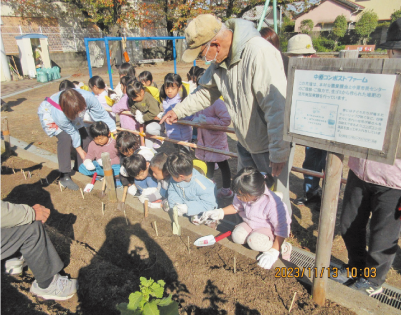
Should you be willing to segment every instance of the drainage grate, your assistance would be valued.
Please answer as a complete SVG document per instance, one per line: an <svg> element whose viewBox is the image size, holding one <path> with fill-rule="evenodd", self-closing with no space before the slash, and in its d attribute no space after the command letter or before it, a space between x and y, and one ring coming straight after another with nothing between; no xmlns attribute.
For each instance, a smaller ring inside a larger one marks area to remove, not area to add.
<svg viewBox="0 0 401 315"><path fill-rule="evenodd" d="M401 310L401 290L386 284L383 284L383 292L372 297L383 303L393 307L397 309ZM315 263L315 254L311 253L295 247L294 246L292 251L290 261L298 266L298 267L313 268ZM331 267L340 267L342 263L338 260L332 257Z"/></svg>

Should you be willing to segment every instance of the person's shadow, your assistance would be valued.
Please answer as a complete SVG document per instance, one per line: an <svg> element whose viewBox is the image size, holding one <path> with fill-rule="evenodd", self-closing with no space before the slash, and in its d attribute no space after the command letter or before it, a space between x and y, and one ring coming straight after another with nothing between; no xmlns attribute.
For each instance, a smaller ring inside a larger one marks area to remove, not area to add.
<svg viewBox="0 0 401 315"><path fill-rule="evenodd" d="M116 309L117 303L127 302L130 294L139 290L140 277L151 278L156 281L163 279L166 283L165 288L167 293L172 293L175 300L182 303L185 295L189 293L185 285L178 281L178 276L173 263L164 251L142 227L139 223L132 225L127 225L124 217L115 217L108 223L105 230L106 240L89 265L80 269L78 278L79 284L78 294L79 300L79 309L85 314L120 314ZM145 247L136 246L132 251L128 252L132 237L138 237ZM146 252L148 253L148 257L144 258ZM124 301L120 299L126 297Z"/></svg>
<svg viewBox="0 0 401 315"><path fill-rule="evenodd" d="M50 215L45 224L50 231L49 236L59 255L63 262L65 267L69 265L70 261L70 248L71 244L74 239L74 233L73 226L78 216L72 213L64 214L55 209L49 192L45 188L55 181L56 181L59 175L58 171L53 170L47 175L46 179L38 180L36 183L24 184L14 187L12 191L2 200L17 204L26 204L30 206L37 204L43 205L51 210ZM42 168L40 164L24 169L24 170L28 177L28 171L32 172L34 170ZM2 175L11 174L13 173L12 169L2 166ZM53 233L53 228L57 233Z"/></svg>

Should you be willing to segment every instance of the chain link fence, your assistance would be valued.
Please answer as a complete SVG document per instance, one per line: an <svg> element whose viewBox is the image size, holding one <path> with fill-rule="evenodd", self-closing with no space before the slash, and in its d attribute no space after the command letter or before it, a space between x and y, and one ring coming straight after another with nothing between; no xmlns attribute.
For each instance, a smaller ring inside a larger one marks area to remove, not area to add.
<svg viewBox="0 0 401 315"><path fill-rule="evenodd" d="M85 51L84 38L103 38L104 34L100 31L92 29L84 28L78 29L70 27L56 27L24 26L2 26L1 32L6 54L18 54L18 47L15 37L21 35L35 33L42 34L48 37L49 52L74 52ZM148 37L159 36L168 36L167 29L163 28L152 28L141 29L126 29L122 30L123 36L127 37L150 36ZM150 41L144 41L139 44L136 43L137 48L149 48L162 47L166 46L166 41L159 41L154 40Z"/></svg>

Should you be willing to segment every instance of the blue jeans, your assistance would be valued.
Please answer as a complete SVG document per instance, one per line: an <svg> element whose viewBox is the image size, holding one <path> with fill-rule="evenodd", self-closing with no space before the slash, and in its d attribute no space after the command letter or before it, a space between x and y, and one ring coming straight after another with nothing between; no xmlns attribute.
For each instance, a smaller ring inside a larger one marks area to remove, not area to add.
<svg viewBox="0 0 401 315"><path fill-rule="evenodd" d="M327 151L322 150L310 147L305 147L305 159L302 166L304 169L313 170L311 171L321 172L325 169L326 161ZM304 179L303 188L305 194L313 194L319 187L320 178L308 175L304 175Z"/></svg>
<svg viewBox="0 0 401 315"><path fill-rule="evenodd" d="M103 167L100 166L97 161L92 161L96 168L97 169L89 171L82 163L79 167L79 172L84 175L89 176L94 176L92 175L96 172L98 176L104 176L104 174ZM112 168L114 176L115 176L119 175L120 171L120 164L116 164L112 165Z"/></svg>

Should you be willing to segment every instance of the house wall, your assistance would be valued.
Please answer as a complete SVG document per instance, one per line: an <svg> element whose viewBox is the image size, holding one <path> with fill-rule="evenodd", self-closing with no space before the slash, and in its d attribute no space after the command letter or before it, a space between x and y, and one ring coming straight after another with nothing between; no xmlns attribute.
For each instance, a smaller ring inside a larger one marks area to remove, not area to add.
<svg viewBox="0 0 401 315"><path fill-rule="evenodd" d="M377 13L379 21L390 20L390 17L393 12L401 9L401 1L399 0L365 0L361 1L356 0L355 3L363 6L366 8L363 10L372 10ZM361 14L360 12L357 19L359 19L359 18Z"/></svg>
<svg viewBox="0 0 401 315"><path fill-rule="evenodd" d="M310 19L314 22L314 26L313 31L321 31L321 23L333 23L337 16L341 15L345 16L348 22L354 22L356 17L350 9L344 7L333 1L327 0L312 10L305 14L299 17L295 21L295 25L294 29L296 32L300 32L300 25L303 20Z"/></svg>

